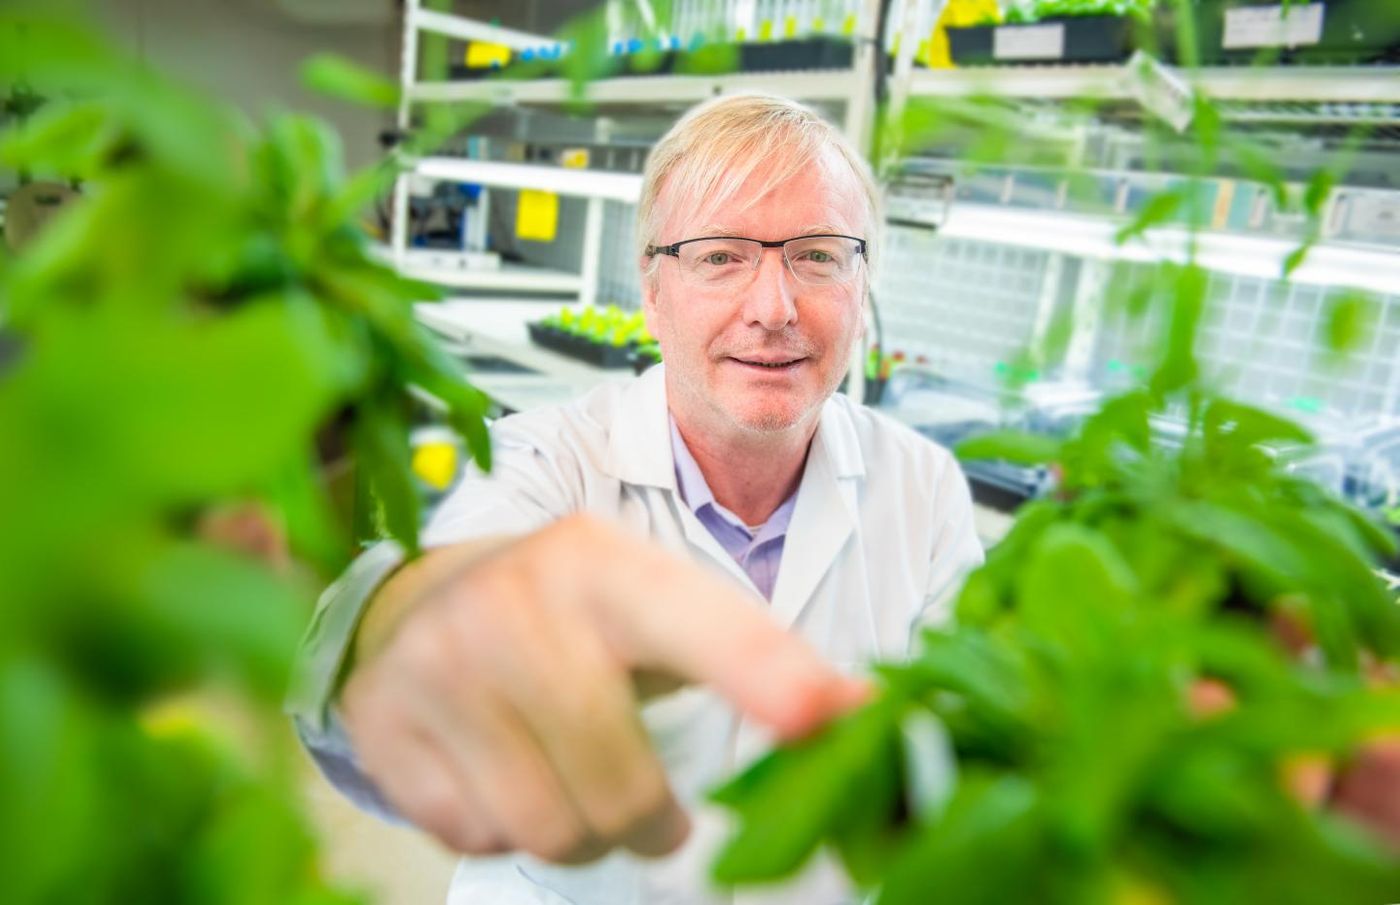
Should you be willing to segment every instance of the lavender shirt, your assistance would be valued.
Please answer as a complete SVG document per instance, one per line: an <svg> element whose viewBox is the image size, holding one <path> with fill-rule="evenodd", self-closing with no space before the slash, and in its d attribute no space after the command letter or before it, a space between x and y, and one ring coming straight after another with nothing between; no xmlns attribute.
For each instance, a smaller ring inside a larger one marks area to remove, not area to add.
<svg viewBox="0 0 1400 905"><path fill-rule="evenodd" d="M771 600L787 532L795 505L795 492L782 503L762 526L753 527L745 525L742 519L716 501L700 469L671 418L670 429L678 490L682 499L709 532L748 575L765 599Z"/></svg>

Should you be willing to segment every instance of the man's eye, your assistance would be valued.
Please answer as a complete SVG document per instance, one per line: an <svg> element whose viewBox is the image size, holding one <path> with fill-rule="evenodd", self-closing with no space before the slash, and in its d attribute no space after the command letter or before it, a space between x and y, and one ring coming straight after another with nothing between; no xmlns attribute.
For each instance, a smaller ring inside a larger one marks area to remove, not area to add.
<svg viewBox="0 0 1400 905"><path fill-rule="evenodd" d="M806 259L814 263L831 263L834 259L830 253L819 250L813 250L806 253Z"/></svg>
<svg viewBox="0 0 1400 905"><path fill-rule="evenodd" d="M702 259L703 263L713 266L722 266L728 264L733 263L733 255L728 252L712 252Z"/></svg>

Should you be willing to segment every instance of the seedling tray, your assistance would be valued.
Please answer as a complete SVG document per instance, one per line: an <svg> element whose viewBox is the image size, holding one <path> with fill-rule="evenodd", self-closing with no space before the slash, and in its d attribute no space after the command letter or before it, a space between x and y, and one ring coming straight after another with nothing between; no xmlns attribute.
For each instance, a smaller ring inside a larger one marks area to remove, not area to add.
<svg viewBox="0 0 1400 905"><path fill-rule="evenodd" d="M632 345L616 346L594 342L584 337L537 322L527 324L528 332L533 342L543 347L598 367L609 368L625 368L631 366Z"/></svg>

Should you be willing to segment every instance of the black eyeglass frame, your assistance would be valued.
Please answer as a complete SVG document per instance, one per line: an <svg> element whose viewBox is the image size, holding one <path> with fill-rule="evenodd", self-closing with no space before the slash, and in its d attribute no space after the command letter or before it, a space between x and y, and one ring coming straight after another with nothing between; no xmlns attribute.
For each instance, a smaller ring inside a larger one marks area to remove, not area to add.
<svg viewBox="0 0 1400 905"><path fill-rule="evenodd" d="M738 239L756 243L765 248L781 248L791 241L802 239L829 238L840 238L857 242L859 246L856 252L868 261L868 244L866 240L857 237L839 234L815 234L796 236L786 240L766 241L736 236L710 236L694 238L663 246L647 245L645 252L646 256L653 257L658 254L664 254L679 258L679 249L684 245L696 242L729 239Z"/></svg>

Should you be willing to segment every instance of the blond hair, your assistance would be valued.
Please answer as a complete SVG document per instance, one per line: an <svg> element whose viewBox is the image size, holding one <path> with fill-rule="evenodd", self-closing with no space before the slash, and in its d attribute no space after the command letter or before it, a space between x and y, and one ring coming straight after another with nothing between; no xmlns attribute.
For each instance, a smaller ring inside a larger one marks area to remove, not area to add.
<svg viewBox="0 0 1400 905"><path fill-rule="evenodd" d="M868 165L842 132L809 108L785 98L759 93L725 95L702 103L689 110L656 144L646 162L637 218L638 255L645 255L646 246L664 241L658 233L665 219L657 201L664 190L673 205L677 199L702 199L711 210L730 202L761 164L772 167L760 191L744 201L749 205L808 166L821 163L826 152L833 151L848 164L865 200L867 245L873 251L873 231L878 221L878 190ZM657 259L652 257L647 273L654 273Z"/></svg>

